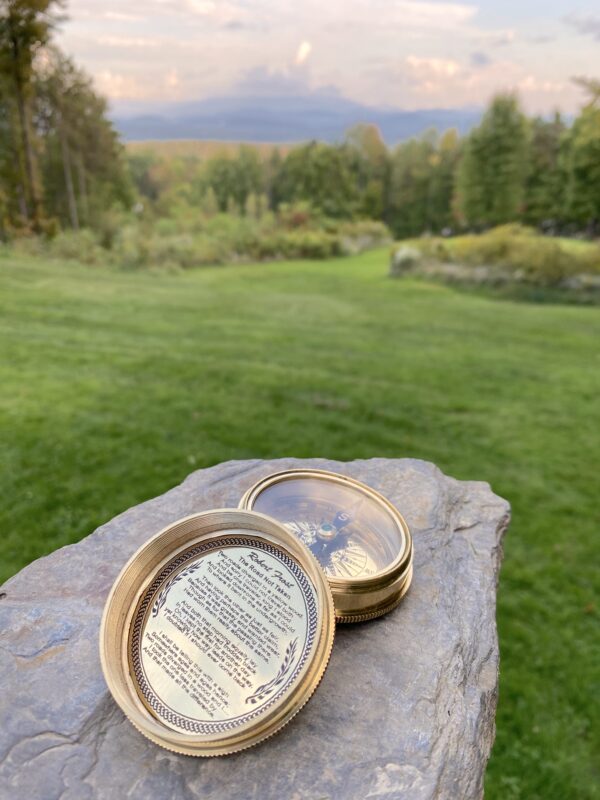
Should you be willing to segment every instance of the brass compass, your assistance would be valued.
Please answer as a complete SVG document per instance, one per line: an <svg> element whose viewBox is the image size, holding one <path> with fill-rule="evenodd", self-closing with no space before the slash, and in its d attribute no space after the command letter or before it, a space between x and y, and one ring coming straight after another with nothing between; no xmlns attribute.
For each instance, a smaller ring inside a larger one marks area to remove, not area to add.
<svg viewBox="0 0 600 800"><path fill-rule="evenodd" d="M282 523L311 550L328 578L332 591L338 621L347 622L364 620L385 614L397 605L408 589L412 578L412 542L408 527L399 512L387 499L371 488L349 477L321 470L294 469L271 475L261 480L246 492L240 503L241 508L263 512Z"/></svg>

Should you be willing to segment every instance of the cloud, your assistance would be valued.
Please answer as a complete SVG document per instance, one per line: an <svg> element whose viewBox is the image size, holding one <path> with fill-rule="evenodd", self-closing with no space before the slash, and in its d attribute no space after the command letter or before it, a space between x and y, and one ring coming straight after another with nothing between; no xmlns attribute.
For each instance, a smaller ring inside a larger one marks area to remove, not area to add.
<svg viewBox="0 0 600 800"><path fill-rule="evenodd" d="M591 36L591 37L600 42L600 16L588 15L583 15L575 13L571 13L564 18L564 22L576 30L579 34Z"/></svg>
<svg viewBox="0 0 600 800"><path fill-rule="evenodd" d="M467 4L431 2L417 2L413 0L400 0L400 2L390 3L391 11L396 11L395 16L400 17L407 26L416 27L432 28L449 27L467 22L475 16L478 10L476 6Z"/></svg>
<svg viewBox="0 0 600 800"><path fill-rule="evenodd" d="M528 41L534 44L546 44L555 41L555 36L548 34L537 34L539 35L529 36Z"/></svg>
<svg viewBox="0 0 600 800"><path fill-rule="evenodd" d="M453 78L460 72L461 68L459 63L450 59L428 58L419 57L414 55L408 55L405 60L410 76L414 83L418 85L420 91L429 93L437 91L443 83L449 79Z"/></svg>
<svg viewBox="0 0 600 800"><path fill-rule="evenodd" d="M470 63L472 67L478 68L485 67L492 63L492 59L485 53L481 51L476 51L471 53L470 58Z"/></svg>
<svg viewBox="0 0 600 800"><path fill-rule="evenodd" d="M138 22L144 18L139 15L125 12L117 11L112 11L108 10L102 14L103 18L119 22Z"/></svg>
<svg viewBox="0 0 600 800"><path fill-rule="evenodd" d="M169 70L165 78L165 86L170 89L176 89L180 87L180 82L179 75L177 69L174 68Z"/></svg>
<svg viewBox="0 0 600 800"><path fill-rule="evenodd" d="M516 87L520 92L525 93L533 92L537 94L541 93L558 94L566 88L567 84L563 81L555 81L540 79L533 75L528 75L517 82Z"/></svg>
<svg viewBox="0 0 600 800"><path fill-rule="evenodd" d="M186 16L199 18L207 22L211 22L223 28L234 29L244 27L252 21L251 11L243 4L224 0L154 0L155 4L167 10Z"/></svg>
<svg viewBox="0 0 600 800"><path fill-rule="evenodd" d="M98 44L108 47L129 49L132 48L152 48L160 46L161 42L157 38L146 37L109 36L100 36L97 40Z"/></svg>
<svg viewBox="0 0 600 800"><path fill-rule="evenodd" d="M308 58L311 52L312 48L311 43L305 40L300 45L296 54L295 63L299 65L303 64Z"/></svg>
<svg viewBox="0 0 600 800"><path fill-rule="evenodd" d="M562 105L570 90L569 82L546 75L540 75L526 69L519 63L507 59L494 60L476 51L463 61L411 55L378 63L373 71L371 79L373 83L386 81L395 87L404 107L419 108L436 107L443 108L485 105L496 93L516 90L527 108L531 111L543 113Z"/></svg>
<svg viewBox="0 0 600 800"><path fill-rule="evenodd" d="M485 31L478 32L476 39L483 45L496 48L508 46L516 41L517 35L513 29L501 29L503 30Z"/></svg>
<svg viewBox="0 0 600 800"><path fill-rule="evenodd" d="M147 90L145 91L135 78L129 76L116 73L108 69L105 69L96 74L96 82L99 89L103 94L111 100L118 99L140 99L148 96Z"/></svg>
<svg viewBox="0 0 600 800"><path fill-rule="evenodd" d="M520 87L527 108L543 111L560 104L566 112L576 109L580 102L579 91L568 83L570 74L585 72L600 32L600 13L570 14L563 28L563 38L571 47L557 47L553 59L540 59L540 45L549 39L543 32L554 33L551 18L539 11L525 19L499 4L493 17L497 25L493 28L485 3L472 0L299 0L170 0L74 0L69 18L57 33L62 46L96 78L100 89L125 105L128 98L141 98L140 103L178 99L192 100L238 92L251 96L261 94L298 96L308 92L338 93L362 103L403 108L443 107L484 104L495 91ZM573 45L576 34L568 35L566 24L589 38ZM556 93L559 83L566 82L561 96Z"/></svg>

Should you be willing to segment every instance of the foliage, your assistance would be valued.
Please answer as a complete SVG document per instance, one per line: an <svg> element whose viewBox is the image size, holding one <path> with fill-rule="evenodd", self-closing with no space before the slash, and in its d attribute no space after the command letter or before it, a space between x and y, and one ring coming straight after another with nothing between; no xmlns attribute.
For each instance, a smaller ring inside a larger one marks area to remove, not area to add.
<svg viewBox="0 0 600 800"><path fill-rule="evenodd" d="M508 270L516 279L543 286L557 285L574 275L587 274L600 275L600 245L593 243L581 243L581 247L572 247L563 240L542 235L533 229L515 225L498 226L482 234L465 235L452 238L426 237L411 241L411 245L417 248L428 260L474 266L497 266Z"/></svg>
<svg viewBox="0 0 600 800"><path fill-rule="evenodd" d="M201 162L205 162L217 157L236 157L241 147L251 147L257 154L261 162L268 162L276 151L285 156L294 145L286 144L258 143L249 144L241 142L205 140L155 140L153 141L141 141L127 142L126 147L129 154L163 159L167 161L175 159L187 159Z"/></svg>
<svg viewBox="0 0 600 800"><path fill-rule="evenodd" d="M116 134L108 120L106 102L95 93L89 78L51 44L52 29L57 20L55 8L63 6L58 0L7 0L0 8L0 210L2 217L0 232L5 239L15 232L43 232L52 235L58 226L77 229L82 225L95 225L100 217L114 203L128 204L131 199L124 161Z"/></svg>
<svg viewBox="0 0 600 800"><path fill-rule="evenodd" d="M440 139L435 131L430 131L420 139L413 139L397 147L392 156L389 202L389 219L395 234L400 238L427 231L440 231L452 225L452 211L453 177L460 151L457 132L449 130Z"/></svg>
<svg viewBox="0 0 600 800"><path fill-rule="evenodd" d="M34 61L36 56L48 41L56 20L55 9L63 4L59 0L3 0L0 10L0 83L4 122L4 150L2 159L14 159L14 169L2 169L2 176L10 188L10 193L5 192L4 211L9 220L18 226L30 226L38 233L43 229L44 215L42 204L38 159L39 143L31 120L32 112Z"/></svg>
<svg viewBox="0 0 600 800"><path fill-rule="evenodd" d="M466 223L474 227L496 225L517 220L522 210L528 156L529 138L528 121L520 109L516 97L509 94L495 96L480 125L469 135L458 172L457 183L457 201L459 212Z"/></svg>
<svg viewBox="0 0 600 800"><path fill-rule="evenodd" d="M192 190L199 196L204 196L207 191L211 191L216 198L218 207L221 212L229 211L233 213L246 211L246 204L250 196L260 194L264 191L263 172L259 158L255 150L250 147L242 146L235 157L225 156L216 157L208 161L199 178L199 183L195 183Z"/></svg>
<svg viewBox="0 0 600 800"><path fill-rule="evenodd" d="M579 227L587 226L597 230L600 225L600 99L588 104L577 118L567 135L566 159L568 180L567 189L567 216Z"/></svg>
<svg viewBox="0 0 600 800"><path fill-rule="evenodd" d="M293 149L282 162L281 167L274 178L273 193L275 205L284 202L307 201L324 216L335 218L351 218L358 211L359 201L359 193L351 170L350 161L344 149L317 142L312 142Z"/></svg>
<svg viewBox="0 0 600 800"><path fill-rule="evenodd" d="M230 459L325 456L336 459L417 457L433 461L456 478L490 481L494 491L511 500L513 519L506 540L497 606L502 664L496 741L487 776L486 799L503 800L519 798L592 800L598 796L597 755L600 749L600 707L594 702L600 657L598 633L597 498L600 447L596 408L600 388L597 364L600 318L598 309L492 301L423 282L385 280L387 252L380 251L340 261L253 265L170 274L127 273L13 256L3 257L0 275L2 412L0 486L7 501L0 506L3 578L33 559L80 538L120 512L179 483L190 471Z"/></svg>
<svg viewBox="0 0 600 800"><path fill-rule="evenodd" d="M312 142L295 147L262 149L257 146L231 146L218 153L213 142L202 157L190 146L181 156L164 156L170 149L153 144L129 147L132 173L140 197L154 216L176 216L182 206L192 206L209 215L218 211L260 217L269 211L280 213L290 204L297 209L302 203L323 217L350 220L364 217L385 221L398 239L428 233L458 233L461 229L480 230L502 223L521 221L551 233L595 232L599 219L596 172L600 149L600 115L597 98L592 100L570 128L558 114L551 120L526 118L514 95L499 95L493 100L480 125L463 139L452 129L440 135L434 129L388 150L376 126L359 123L348 131L343 142L335 145ZM198 153L203 153L201 143L196 143Z"/></svg>
<svg viewBox="0 0 600 800"><path fill-rule="evenodd" d="M386 145L377 126L366 124L357 124L348 131L345 139L346 151L360 197L359 204L359 211L362 215L374 219L380 219L384 218L388 202L390 171L390 159Z"/></svg>
<svg viewBox="0 0 600 800"><path fill-rule="evenodd" d="M163 269L183 269L251 260L270 260L280 258L310 258L317 259L358 253L390 242L389 230L382 223L370 220L342 221L321 218L309 205L283 206L277 216L268 211L259 215L224 213L198 214L193 207L180 207L178 216L159 220L114 212L104 215L97 231L87 230L60 233L53 239L33 237L17 239L12 245L19 252L72 259L88 264L107 263L128 269L158 268Z"/></svg>
<svg viewBox="0 0 600 800"><path fill-rule="evenodd" d="M104 213L114 205L127 206L131 201L130 183L126 172L122 148L112 125L108 120L106 102L94 92L90 79L56 48L46 49L44 68L39 69L36 75L36 109L37 127L45 144L42 162L45 207L48 214L57 219L63 228L69 226L76 230L82 225L98 226Z"/></svg>
<svg viewBox="0 0 600 800"><path fill-rule="evenodd" d="M566 150L565 138L566 126L560 115L556 114L553 119L548 121L538 117L532 120L530 148L524 191L524 204L522 219L526 224L538 226L549 231L556 230L559 220L564 216L566 172L564 161L564 154Z"/></svg>

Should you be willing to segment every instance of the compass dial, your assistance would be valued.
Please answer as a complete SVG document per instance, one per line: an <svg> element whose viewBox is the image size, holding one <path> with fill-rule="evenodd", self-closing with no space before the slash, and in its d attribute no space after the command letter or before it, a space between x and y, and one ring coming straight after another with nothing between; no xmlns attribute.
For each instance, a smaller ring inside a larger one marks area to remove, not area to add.
<svg viewBox="0 0 600 800"><path fill-rule="evenodd" d="M332 592L337 620L341 622L362 621L380 616L396 607L409 589L412 579L412 539L404 519L392 504L372 488L346 476L317 469L292 469L267 476L248 489L240 502L240 507L261 512L279 521L312 552L328 579Z"/></svg>
<svg viewBox="0 0 600 800"><path fill-rule="evenodd" d="M328 577L341 578L352 578L375 575L378 570L376 562L365 545L360 536L353 536L351 531L342 535L331 524L324 521L298 521L294 519L281 519L287 528L295 534L316 556Z"/></svg>
<svg viewBox="0 0 600 800"><path fill-rule="evenodd" d="M402 532L392 514L383 503L359 485L328 479L316 475L307 477L293 476L267 486L254 497L251 507L284 523L313 553L329 578L343 580L368 579L387 569L397 559L404 546Z"/></svg>

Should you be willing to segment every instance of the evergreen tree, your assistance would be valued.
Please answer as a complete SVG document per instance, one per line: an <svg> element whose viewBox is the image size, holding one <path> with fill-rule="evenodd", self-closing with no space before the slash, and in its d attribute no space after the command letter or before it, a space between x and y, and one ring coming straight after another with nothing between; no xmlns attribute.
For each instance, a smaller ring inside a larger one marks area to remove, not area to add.
<svg viewBox="0 0 600 800"><path fill-rule="evenodd" d="M412 139L397 146L392 155L389 208L389 223L396 236L401 238L420 234L431 229L433 220L432 186L433 174L439 158L436 151L437 133L432 130L419 139Z"/></svg>
<svg viewBox="0 0 600 800"><path fill-rule="evenodd" d="M469 225L477 227L496 225L516 220L522 210L529 152L529 134L528 121L520 109L517 99L513 94L503 94L494 98L481 123L468 137L463 158L460 163L457 180L457 206L464 221Z"/></svg>
<svg viewBox="0 0 600 800"><path fill-rule="evenodd" d="M591 232L596 232L600 226L600 82L580 79L578 82L588 90L591 98L574 122L565 139L563 162L567 176L566 205L567 218L579 227L585 227Z"/></svg>
<svg viewBox="0 0 600 800"><path fill-rule="evenodd" d="M528 172L525 185L525 198L523 219L527 224L544 227L549 230L556 229L564 215L565 193L565 176L561 161L561 155L565 133L565 125L560 115L556 114L552 120L548 121L538 117L532 120Z"/></svg>

